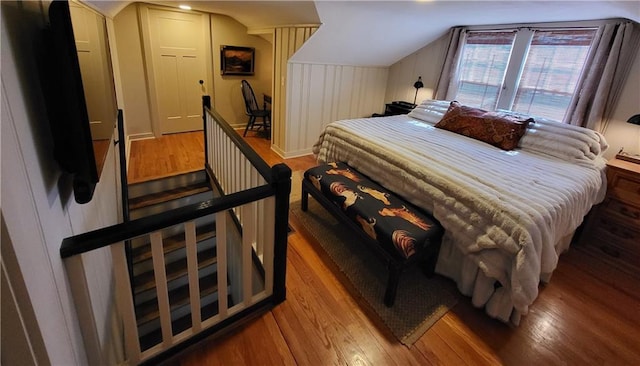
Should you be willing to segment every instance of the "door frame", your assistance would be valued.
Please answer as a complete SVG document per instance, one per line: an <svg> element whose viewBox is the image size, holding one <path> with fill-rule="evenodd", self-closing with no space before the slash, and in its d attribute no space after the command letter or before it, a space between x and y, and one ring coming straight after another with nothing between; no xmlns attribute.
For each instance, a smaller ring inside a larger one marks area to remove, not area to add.
<svg viewBox="0 0 640 366"><path fill-rule="evenodd" d="M151 119L151 126L154 137L158 138L162 136L162 130L158 113L159 109L158 100L156 92L155 68L151 42L151 18L149 13L151 9L181 13L200 15L203 19L203 31L205 35L204 44L205 60L205 79L204 90L205 94L209 93L213 90L213 62L211 44L211 19L210 14L191 10L184 10L177 8L173 8L144 4L138 4L138 13L142 36L143 61L146 74L147 88L147 92L149 96L149 111Z"/></svg>

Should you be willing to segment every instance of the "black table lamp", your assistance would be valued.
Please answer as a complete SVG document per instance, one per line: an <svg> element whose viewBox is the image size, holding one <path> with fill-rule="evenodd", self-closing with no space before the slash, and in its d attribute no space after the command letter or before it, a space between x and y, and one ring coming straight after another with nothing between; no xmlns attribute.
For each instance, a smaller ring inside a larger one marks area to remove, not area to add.
<svg viewBox="0 0 640 366"><path fill-rule="evenodd" d="M631 124L638 125L640 125L640 114L636 114L629 118L627 122Z"/></svg>
<svg viewBox="0 0 640 366"><path fill-rule="evenodd" d="M420 75L418 79L413 85L416 90L414 98L414 101L413 103L415 106L417 97L418 89L424 87L422 80Z"/></svg>
<svg viewBox="0 0 640 366"><path fill-rule="evenodd" d="M623 148L622 147L616 156L617 160L618 159L640 164L640 154L632 154L622 151L625 149ZM640 126L640 114L637 114L632 116L626 121L629 123L635 125ZM640 132L640 129L638 129L638 132ZM637 140L640 141L640 138Z"/></svg>

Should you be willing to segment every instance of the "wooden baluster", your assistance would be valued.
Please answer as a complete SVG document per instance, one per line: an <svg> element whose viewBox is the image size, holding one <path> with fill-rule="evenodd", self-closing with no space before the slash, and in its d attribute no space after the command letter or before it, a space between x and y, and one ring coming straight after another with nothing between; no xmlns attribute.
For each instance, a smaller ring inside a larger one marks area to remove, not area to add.
<svg viewBox="0 0 640 366"><path fill-rule="evenodd" d="M226 211L215 213L216 225L217 270L218 282L218 298L219 310L218 314L221 320L225 319L228 315L228 303L227 299L228 295L227 286L227 252Z"/></svg>
<svg viewBox="0 0 640 366"><path fill-rule="evenodd" d="M188 277L189 279L190 302L191 310L192 328L194 334L200 332L202 327L201 322L201 309L200 296L199 277L197 253L196 228L195 221L189 221L184 224L186 248Z"/></svg>
<svg viewBox="0 0 640 366"><path fill-rule="evenodd" d="M244 222L242 236L242 284L243 302L245 306L251 305L252 295L252 272L253 268L252 259L252 250L256 235L255 229L256 215L256 203L254 202L241 206L241 210Z"/></svg>
<svg viewBox="0 0 640 366"><path fill-rule="evenodd" d="M111 250L114 272L117 306L122 317L122 322L124 326L124 340L126 356L128 364L135 365L139 363L141 355L141 350L138 335L138 331L131 286L125 251L124 242L121 242L111 245Z"/></svg>
<svg viewBox="0 0 640 366"><path fill-rule="evenodd" d="M263 258L262 262L264 267L265 275L265 291L267 296L270 296L273 292L274 249L275 227L275 220L276 216L275 209L275 197L268 197L263 202L261 214L264 218L264 232L260 235L263 249Z"/></svg>
<svg viewBox="0 0 640 366"><path fill-rule="evenodd" d="M163 246L162 231L157 231L152 233L151 234L151 243L154 273L156 285L157 298L162 334L162 344L164 349L168 349L173 343L173 336L171 320L170 307L166 274Z"/></svg>

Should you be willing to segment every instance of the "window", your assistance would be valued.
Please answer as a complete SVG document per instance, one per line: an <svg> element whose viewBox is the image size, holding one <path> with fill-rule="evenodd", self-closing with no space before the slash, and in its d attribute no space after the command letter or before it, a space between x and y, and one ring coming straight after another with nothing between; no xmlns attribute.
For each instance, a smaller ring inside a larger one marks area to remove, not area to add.
<svg viewBox="0 0 640 366"><path fill-rule="evenodd" d="M503 31L468 31L462 50L458 70L457 91L454 99L466 104L486 109L505 109L562 121L575 92L596 31L595 27L586 29L523 29Z"/></svg>
<svg viewBox="0 0 640 366"><path fill-rule="evenodd" d="M510 32L471 32L467 34L466 40L460 62L457 100L466 104L490 110L495 109L503 82L516 33L514 30Z"/></svg>

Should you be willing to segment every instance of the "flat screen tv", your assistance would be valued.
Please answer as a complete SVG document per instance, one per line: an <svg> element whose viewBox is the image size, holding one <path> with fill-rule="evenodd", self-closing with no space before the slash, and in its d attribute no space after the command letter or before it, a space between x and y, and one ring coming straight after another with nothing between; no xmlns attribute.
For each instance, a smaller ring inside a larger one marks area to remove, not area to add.
<svg viewBox="0 0 640 366"><path fill-rule="evenodd" d="M96 12L80 4L63 1L53 1L49 8L49 22L44 32L45 56L42 61L42 79L50 125L54 143L54 157L64 172L72 175L74 196L77 203L88 203L92 198L110 145L117 116L117 108L105 18Z"/></svg>

